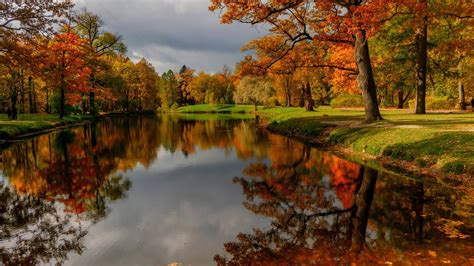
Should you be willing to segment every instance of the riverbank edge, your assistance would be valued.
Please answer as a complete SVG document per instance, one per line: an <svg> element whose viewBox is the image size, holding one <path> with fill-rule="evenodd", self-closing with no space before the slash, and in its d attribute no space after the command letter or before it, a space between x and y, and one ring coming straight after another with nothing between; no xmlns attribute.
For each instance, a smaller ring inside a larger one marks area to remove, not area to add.
<svg viewBox="0 0 474 266"><path fill-rule="evenodd" d="M2 144L19 141L36 136L56 131L89 123L102 120L113 117L141 116L155 116L157 113L150 111L143 111L141 112L113 112L95 115L90 115L78 116L71 120L62 120L43 125L39 127L35 128L29 128L27 127L18 131L18 132L14 134L10 134L0 128L0 145ZM42 115L38 115L39 118Z"/></svg>
<svg viewBox="0 0 474 266"><path fill-rule="evenodd" d="M420 176L439 177L443 180L470 181L470 174L466 173L449 173L433 167L424 167L419 165L413 161L407 161L394 158L387 156L377 156L361 152L356 152L350 147L339 143L335 143L328 141L328 138L332 132L336 131L340 127L327 125L322 128L309 134L304 133L293 130L291 127L286 127L284 122L280 122L278 125L273 123L262 125L264 129L272 133L294 139L305 144L322 150L327 151L340 157L364 165L366 165L375 169L389 171L395 173L401 173L412 176Z"/></svg>
<svg viewBox="0 0 474 266"><path fill-rule="evenodd" d="M243 106L237 109L235 106L229 105L222 109L218 108L212 109L207 112L195 106L178 110L178 113L185 113L190 114L194 113L201 114L205 113L212 114L223 114L244 113L256 115L264 121L262 127L272 133L286 136L304 143L330 152L347 159L360 163L373 166L375 168L394 169L399 172L401 171L407 174L420 176L420 175L446 178L454 180L469 180L470 176L474 175L474 166L463 166L462 171L453 172L437 167L437 165L429 164L425 166L418 159L406 160L395 158L389 154L375 155L365 152L356 151L349 145L345 143L349 136L344 130L350 128L345 125L326 124L321 122L321 119L316 119L309 117L304 118L296 116L294 117L290 116L278 121L275 120L275 114L266 111L265 109L255 112L247 106ZM361 137L368 136L374 132L368 127ZM364 143L368 150L374 147L371 142ZM450 163L455 164L463 165L461 162L455 160ZM410 143L406 143L407 147L410 148ZM248 109L243 112L242 109ZM307 122L303 119L309 119Z"/></svg>

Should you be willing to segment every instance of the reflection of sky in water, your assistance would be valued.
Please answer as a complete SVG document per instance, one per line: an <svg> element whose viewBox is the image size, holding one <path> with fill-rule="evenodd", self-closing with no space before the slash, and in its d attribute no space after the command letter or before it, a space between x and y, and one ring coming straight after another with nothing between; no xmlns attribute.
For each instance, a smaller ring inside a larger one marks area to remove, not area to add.
<svg viewBox="0 0 474 266"><path fill-rule="evenodd" d="M85 244L87 249L81 256L73 254L66 264L71 265L134 265L137 261L142 265L161 265L177 261L187 265L208 265L213 263L212 259L216 252L222 251L224 242L234 240L239 231L250 233L253 227L265 227L265 220L254 215L242 206L243 197L241 186L232 183L232 178L241 175L246 163L237 159L233 153L226 155L224 150L212 149L205 151L200 151L187 159L179 152L173 154L160 150L158 158L147 171L141 166L127 173L133 183L127 198L111 204L111 213L106 219L90 227Z"/></svg>
<svg viewBox="0 0 474 266"><path fill-rule="evenodd" d="M8 180L6 176L4 175L3 171L0 170L0 185L2 184L6 186L10 185L8 184Z"/></svg>
<svg viewBox="0 0 474 266"><path fill-rule="evenodd" d="M324 195L326 199L331 201L332 203L332 208L341 209L343 209L343 205L341 201L338 197L336 193L332 188L330 181L330 177L327 175L323 175L322 184L325 188Z"/></svg>

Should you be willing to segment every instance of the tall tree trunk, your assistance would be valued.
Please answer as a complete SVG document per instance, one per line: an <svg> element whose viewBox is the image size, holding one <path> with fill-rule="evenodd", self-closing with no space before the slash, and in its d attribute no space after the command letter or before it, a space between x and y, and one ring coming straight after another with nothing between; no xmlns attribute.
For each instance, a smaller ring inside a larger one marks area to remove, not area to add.
<svg viewBox="0 0 474 266"><path fill-rule="evenodd" d="M28 79L28 89L29 107L29 111L30 113L34 113L33 98L33 81L31 76L29 76Z"/></svg>
<svg viewBox="0 0 474 266"><path fill-rule="evenodd" d="M38 102L37 98L37 94L36 90L33 94L34 99L33 102L33 107L34 113L38 113Z"/></svg>
<svg viewBox="0 0 474 266"><path fill-rule="evenodd" d="M95 115L96 114L95 99L95 94L92 90L90 93L89 91L89 97L90 101L89 105L90 113L91 115Z"/></svg>
<svg viewBox="0 0 474 266"><path fill-rule="evenodd" d="M87 105L85 97L85 93L81 93L82 110L82 114L86 114L87 110L85 109L87 109Z"/></svg>
<svg viewBox="0 0 474 266"><path fill-rule="evenodd" d="M308 111L314 111L314 101L312 98L311 89L311 85L309 81L307 81L306 84L306 86L304 86L304 96L305 110Z"/></svg>
<svg viewBox="0 0 474 266"><path fill-rule="evenodd" d="M404 94L402 90L402 89L399 88L398 91L398 109L403 109L404 105L404 100L403 102L404 96L403 98Z"/></svg>
<svg viewBox="0 0 474 266"><path fill-rule="evenodd" d="M391 93L390 97L391 95L390 101L391 107L393 107L395 103L394 96L395 98L394 94L395 96L395 92L392 88Z"/></svg>
<svg viewBox="0 0 474 266"><path fill-rule="evenodd" d="M291 107L291 92L287 92L286 97L286 107Z"/></svg>
<svg viewBox="0 0 474 266"><path fill-rule="evenodd" d="M95 103L95 77L93 73L91 77L92 91L89 92L89 101L90 99L89 106L90 114L93 115L97 114Z"/></svg>
<svg viewBox="0 0 474 266"><path fill-rule="evenodd" d="M60 115L60 119L64 119L63 118L65 115L65 92L66 86L65 75L66 63L65 59L66 53L64 50L62 53L62 58L60 82L60 109L59 111Z"/></svg>
<svg viewBox="0 0 474 266"><path fill-rule="evenodd" d="M389 102L389 93L387 85L384 89L383 104L384 104L383 106L387 107L387 105Z"/></svg>
<svg viewBox="0 0 474 266"><path fill-rule="evenodd" d="M465 95L464 85L462 80L460 80L458 84L459 96L459 101L460 109L462 110L466 110L466 106Z"/></svg>
<svg viewBox="0 0 474 266"><path fill-rule="evenodd" d="M46 87L46 101L45 112L49 114L51 112L49 102L49 89L50 88Z"/></svg>
<svg viewBox="0 0 474 266"><path fill-rule="evenodd" d="M65 98L66 83L65 79L64 74L61 74L61 82L59 86L59 98L59 118L62 119L63 119L66 111L65 104L66 106L66 96Z"/></svg>
<svg viewBox="0 0 474 266"><path fill-rule="evenodd" d="M18 112L16 107L18 94L16 84L12 84L10 88L10 94L11 106L9 110L8 111L8 115L10 120L17 120L17 114Z"/></svg>
<svg viewBox="0 0 474 266"><path fill-rule="evenodd" d="M285 80L285 85L286 107L291 107L291 87L290 80L291 79L287 78Z"/></svg>
<svg viewBox="0 0 474 266"><path fill-rule="evenodd" d="M129 91L127 88L126 93L126 100L125 107L127 112L131 111L129 109Z"/></svg>
<svg viewBox="0 0 474 266"><path fill-rule="evenodd" d="M415 114L426 114L426 105L425 101L426 97L427 69L427 38L428 32L427 21L427 17L428 16L424 15L422 24L418 30L416 34L417 57L416 68L416 101ZM425 0L419 0L419 2L426 5L427 1Z"/></svg>
<svg viewBox="0 0 474 266"><path fill-rule="evenodd" d="M21 112L22 114L25 113L25 94L24 77L24 71L22 70L20 70L20 96Z"/></svg>
<svg viewBox="0 0 474 266"><path fill-rule="evenodd" d="M305 105L305 88L304 83L301 88L301 93L299 103L299 107L304 107Z"/></svg>
<svg viewBox="0 0 474 266"><path fill-rule="evenodd" d="M358 76L357 78L359 87L362 91L364 101L365 109L365 123L371 123L383 119L380 113L377 98L376 86L373 73L369 51L368 41L364 30L359 30L358 34L355 35L355 50L356 62L358 70Z"/></svg>

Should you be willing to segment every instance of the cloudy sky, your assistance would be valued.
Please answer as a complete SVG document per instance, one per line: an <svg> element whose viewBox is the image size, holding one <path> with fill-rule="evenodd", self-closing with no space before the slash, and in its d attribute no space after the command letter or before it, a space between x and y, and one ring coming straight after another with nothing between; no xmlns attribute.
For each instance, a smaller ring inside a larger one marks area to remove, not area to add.
<svg viewBox="0 0 474 266"><path fill-rule="evenodd" d="M76 0L77 8L85 8L99 15L106 24L106 30L120 34L123 38L128 47L129 56L135 60L143 57L150 61L160 73L170 69L177 70L184 64L199 71L216 72L222 69L223 64L233 67L243 56L239 49L244 43L264 33L263 29L240 24L225 25L219 24L219 13L214 14L208 11L209 0Z"/></svg>

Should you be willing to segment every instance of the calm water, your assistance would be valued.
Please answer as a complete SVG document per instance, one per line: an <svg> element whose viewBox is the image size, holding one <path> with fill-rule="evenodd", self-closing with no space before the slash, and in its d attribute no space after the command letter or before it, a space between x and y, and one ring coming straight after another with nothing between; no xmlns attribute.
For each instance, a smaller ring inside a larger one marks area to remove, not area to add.
<svg viewBox="0 0 474 266"><path fill-rule="evenodd" d="M474 263L473 220L473 194L460 184L461 189L420 178L410 178L385 171L379 171L347 161L289 139L256 129L254 121L231 120L217 117L196 120L175 117L119 118L45 135L10 146L1 152L0 177L0 255L4 264L53 264L57 262L68 265L171 265L176 262L185 265L211 265L217 263L280 265L317 264L343 264L354 260L366 264L388 264L403 261L432 264L451 263L457 265Z"/></svg>

